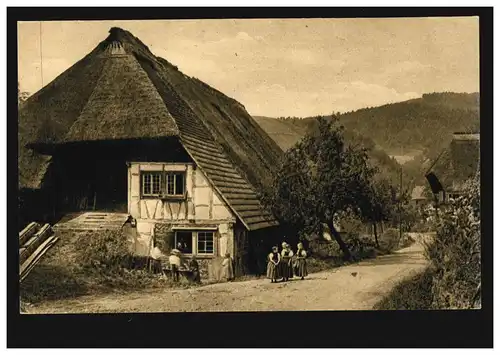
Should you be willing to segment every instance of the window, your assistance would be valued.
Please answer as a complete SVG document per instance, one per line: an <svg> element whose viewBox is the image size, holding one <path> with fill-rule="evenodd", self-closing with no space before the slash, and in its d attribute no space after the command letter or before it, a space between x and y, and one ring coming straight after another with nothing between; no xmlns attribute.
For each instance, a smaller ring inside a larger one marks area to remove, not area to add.
<svg viewBox="0 0 500 355"><path fill-rule="evenodd" d="M184 184L185 177L184 173L167 173L166 176L166 189L167 195L177 196L182 195L184 195L185 189L184 190L185 182Z"/></svg>
<svg viewBox="0 0 500 355"><path fill-rule="evenodd" d="M197 235L198 238L197 243L197 248L198 254L213 254L214 250L214 233L212 232L198 232Z"/></svg>
<svg viewBox="0 0 500 355"><path fill-rule="evenodd" d="M214 232L210 231L201 231L197 232L193 231L182 231L178 230L175 233L174 243L175 247L185 254L206 255L214 255Z"/></svg>
<svg viewBox="0 0 500 355"><path fill-rule="evenodd" d="M162 196L173 197L184 197L185 193L185 172L142 172L142 195L146 197L158 197Z"/></svg>
<svg viewBox="0 0 500 355"><path fill-rule="evenodd" d="M150 196L159 195L161 191L161 187L162 177L161 173L155 172L153 173L144 173L142 176L142 191L143 195L148 196Z"/></svg>
<svg viewBox="0 0 500 355"><path fill-rule="evenodd" d="M175 234L175 247L181 251L183 253L187 254L191 254L193 253L192 232L190 231L177 231Z"/></svg>

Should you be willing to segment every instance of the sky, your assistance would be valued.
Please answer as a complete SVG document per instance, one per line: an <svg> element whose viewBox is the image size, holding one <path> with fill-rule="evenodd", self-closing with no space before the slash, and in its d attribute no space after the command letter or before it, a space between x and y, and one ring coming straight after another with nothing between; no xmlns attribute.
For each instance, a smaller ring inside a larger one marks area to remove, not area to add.
<svg viewBox="0 0 500 355"><path fill-rule="evenodd" d="M155 55L165 58L187 75L196 77L242 103L250 114L275 117L284 116L309 116L342 112L420 97L423 93L448 91L459 92L479 92L479 21L477 17L455 18L328 19L177 20L18 22L18 59L20 90L35 93L87 54L106 38L111 27L120 27L131 32L150 48Z"/></svg>

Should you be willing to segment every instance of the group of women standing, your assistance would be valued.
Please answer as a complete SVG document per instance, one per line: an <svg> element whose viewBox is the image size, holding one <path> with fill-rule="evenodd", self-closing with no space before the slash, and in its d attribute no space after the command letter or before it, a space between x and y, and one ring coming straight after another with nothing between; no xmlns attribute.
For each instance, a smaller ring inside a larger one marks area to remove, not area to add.
<svg viewBox="0 0 500 355"><path fill-rule="evenodd" d="M279 278L283 281L287 281L295 276L299 277L303 280L306 275L307 277L307 269L306 260L307 254L302 243L298 243L295 255L290 245L283 241L282 246L281 254L278 250L278 246L274 246L271 253L268 255L267 276L271 281L272 283L277 282Z"/></svg>

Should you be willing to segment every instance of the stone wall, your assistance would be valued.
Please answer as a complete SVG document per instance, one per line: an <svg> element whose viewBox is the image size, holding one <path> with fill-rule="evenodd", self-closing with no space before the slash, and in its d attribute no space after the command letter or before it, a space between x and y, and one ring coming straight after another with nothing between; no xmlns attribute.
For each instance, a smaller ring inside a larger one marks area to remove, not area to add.
<svg viewBox="0 0 500 355"><path fill-rule="evenodd" d="M170 252L174 243L175 233L172 229L172 225L169 223L155 223L154 232L155 240L159 249L166 255L170 254Z"/></svg>

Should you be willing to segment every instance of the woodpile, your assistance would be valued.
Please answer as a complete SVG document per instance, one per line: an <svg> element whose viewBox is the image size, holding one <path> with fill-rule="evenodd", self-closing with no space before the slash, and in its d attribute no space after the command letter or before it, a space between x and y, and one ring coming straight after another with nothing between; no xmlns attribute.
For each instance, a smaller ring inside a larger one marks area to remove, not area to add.
<svg viewBox="0 0 500 355"><path fill-rule="evenodd" d="M58 238L52 235L53 231L50 225L46 223L41 229L39 224L32 222L24 229L19 234L19 241L20 245L19 252L19 257L20 271L19 269L20 282L22 282L36 265L46 252L57 242Z"/></svg>
<svg viewBox="0 0 500 355"><path fill-rule="evenodd" d="M34 222L32 222L20 232L19 233L19 240L20 246L25 244L27 240L33 236L39 229L40 227L38 223Z"/></svg>

